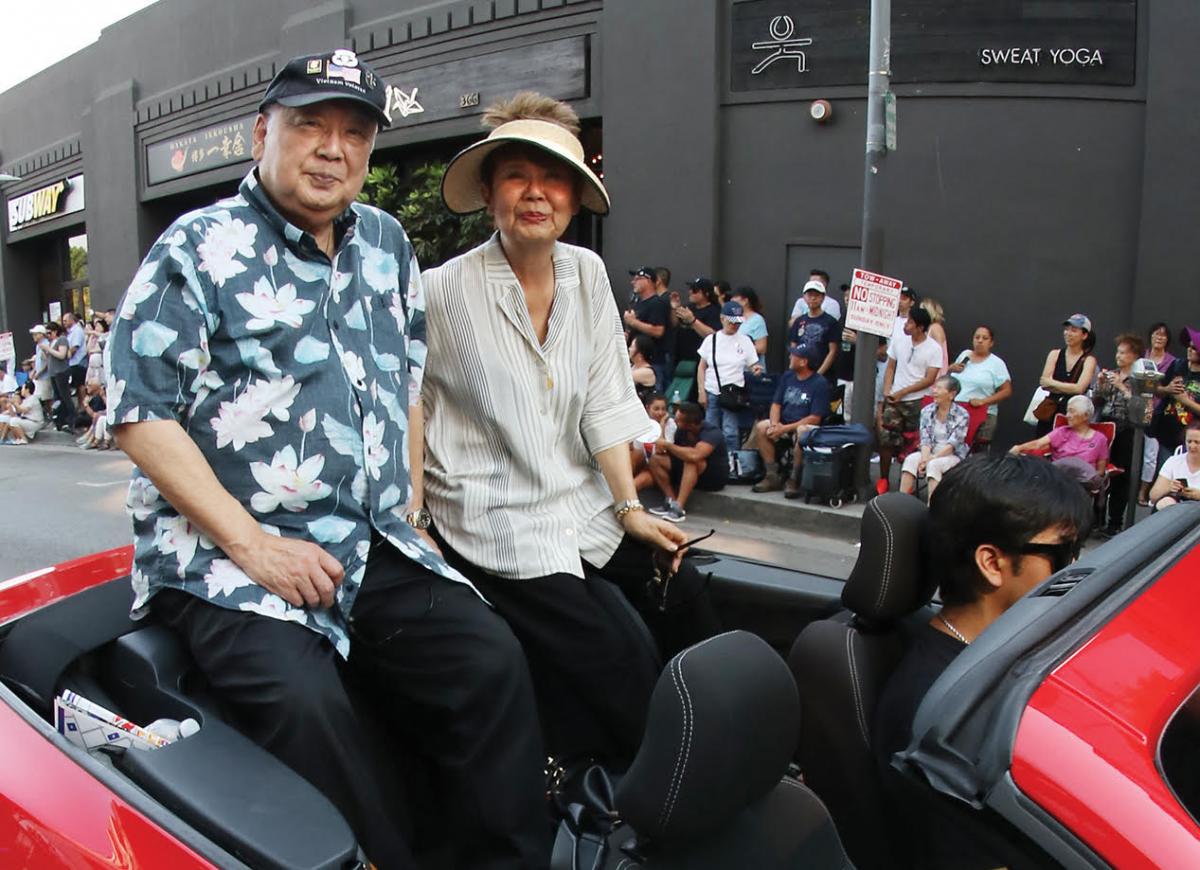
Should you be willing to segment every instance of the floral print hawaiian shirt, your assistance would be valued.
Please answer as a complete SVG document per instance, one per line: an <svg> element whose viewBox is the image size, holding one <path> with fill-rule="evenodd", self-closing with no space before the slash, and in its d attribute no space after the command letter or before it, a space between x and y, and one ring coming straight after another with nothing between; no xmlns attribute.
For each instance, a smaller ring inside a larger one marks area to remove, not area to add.
<svg viewBox="0 0 1200 870"><path fill-rule="evenodd" d="M177 419L197 445L222 484L271 534L315 540L343 565L346 574L332 609L297 608L259 586L161 496L151 481L135 468L127 500L135 531L134 616L144 615L148 601L160 588L178 588L218 605L300 623L327 636L341 655L349 655L348 619L365 572L372 526L403 553L447 579L467 583L402 518L410 495L406 408L417 399L426 352L423 294L412 246L397 221L375 208L355 203L335 222L336 249L331 262L312 237L281 217L251 172L243 181L238 195L177 219L150 250L122 300L108 346L108 423Z"/></svg>

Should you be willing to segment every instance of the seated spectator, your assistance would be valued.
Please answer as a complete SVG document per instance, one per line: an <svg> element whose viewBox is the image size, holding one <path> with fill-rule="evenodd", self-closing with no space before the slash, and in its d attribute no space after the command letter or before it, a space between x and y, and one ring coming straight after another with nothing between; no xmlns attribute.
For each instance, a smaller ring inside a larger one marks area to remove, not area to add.
<svg viewBox="0 0 1200 870"><path fill-rule="evenodd" d="M745 311L739 303L731 302L724 305L721 312L722 329L705 337L701 342L698 353L699 359L697 371L698 395L700 405L705 407L706 422L723 431L727 456L739 448L740 410L723 407L720 398L721 389L729 386L746 387L745 372L748 368L757 373L761 371L754 342L739 330L743 324Z"/></svg>
<svg viewBox="0 0 1200 870"><path fill-rule="evenodd" d="M685 506L692 492L697 488L704 491L716 491L723 488L728 479L729 467L724 437L718 428L705 420L703 411L698 404L687 402L680 404L675 415L677 429L672 440L662 439L656 444L650 467L655 483L667 499L663 508L652 508L651 512L677 524L686 518Z"/></svg>
<svg viewBox="0 0 1200 870"><path fill-rule="evenodd" d="M961 388L958 380L952 376L943 376L934 383L932 390L933 401L921 410L919 427L920 449L907 456L902 467L900 491L911 494L915 492L917 478L923 474L928 479L928 494L931 499L943 475L968 455L969 449L966 439L969 426L969 414L955 402Z"/></svg>
<svg viewBox="0 0 1200 870"><path fill-rule="evenodd" d="M1093 493L1100 492L1109 454L1109 444L1104 435L1091 427L1090 422L1094 414L1093 402L1086 396L1078 395L1068 400L1066 415L1067 425L1052 429L1048 434L1040 438L1012 446L1010 452L1015 455L1026 453L1049 453L1051 462Z"/></svg>
<svg viewBox="0 0 1200 870"><path fill-rule="evenodd" d="M917 306L910 306L902 332L904 341L894 340L889 343L887 368L884 377L883 403L877 420L880 449L880 478L877 484L877 492L887 492L893 455L905 445L905 436L915 434L918 430L922 399L928 395L942 365L942 347L927 337L927 332L932 322L929 313Z"/></svg>
<svg viewBox="0 0 1200 870"><path fill-rule="evenodd" d="M646 394L655 392L657 376L651 360L654 350L654 340L648 336L643 334L636 334L629 346L629 354L632 378L637 392L644 399Z"/></svg>
<svg viewBox="0 0 1200 870"><path fill-rule="evenodd" d="M1155 511L1175 505L1184 500L1200 500L1200 422L1192 422L1185 431L1185 453L1173 455L1166 460L1150 492L1150 499Z"/></svg>
<svg viewBox="0 0 1200 870"><path fill-rule="evenodd" d="M786 498L795 498L800 495L800 476L803 452L797 444L799 436L810 429L820 426L830 411L830 388L827 381L815 371L823 356L820 348L806 343L802 343L790 349L790 370L779 379L767 419L759 421L755 426L750 446L758 451L767 470L766 476L752 488L754 492L769 492L783 489ZM793 446L793 466L785 483L776 467L778 449Z"/></svg>
<svg viewBox="0 0 1200 870"><path fill-rule="evenodd" d="M832 383L837 375L834 368L840 346L838 322L835 318L822 310L822 304L825 297L825 287L820 281L810 280L804 287L803 299L807 307L791 324L788 334L788 349L802 342L815 346L822 351L822 359L818 367L818 373L826 377Z"/></svg>
<svg viewBox="0 0 1200 870"><path fill-rule="evenodd" d="M942 609L914 632L909 647L880 697L874 720L873 746L886 789L891 791L900 775L891 769L891 757L910 743L914 717L928 690L956 657L1027 592L1073 561L1088 530L1090 509L1078 486L1051 465L1031 458L984 454L972 456L948 472L929 505L929 567L938 580ZM984 854L980 844L935 812L904 813L912 794L905 788L895 808L913 842L912 866L924 868L994 868L1008 863L1002 856Z"/></svg>
<svg viewBox="0 0 1200 870"><path fill-rule="evenodd" d="M90 381L86 386L84 409L78 420L87 420L87 430L76 442L81 448L106 450L112 448L112 437L106 423L106 399L104 385L97 381Z"/></svg>
<svg viewBox="0 0 1200 870"><path fill-rule="evenodd" d="M644 396L644 403L648 416L659 424L659 437L672 441L677 427L675 421L668 413L667 401L664 394L655 392ZM631 459L633 467L635 488L639 491L653 485L653 478L649 469L649 459L653 455L654 441L647 444L635 441L631 446Z"/></svg>
<svg viewBox="0 0 1200 870"><path fill-rule="evenodd" d="M758 362L765 370L768 341L768 330L765 319L761 313L761 304L758 294L752 287L744 286L737 289L732 295L732 300L742 306L744 310L744 320L739 328L739 333L750 337L754 344L758 355Z"/></svg>
<svg viewBox="0 0 1200 870"><path fill-rule="evenodd" d="M26 444L47 424L42 404L35 394L35 383L31 380L26 382L15 396L0 398L0 444Z"/></svg>

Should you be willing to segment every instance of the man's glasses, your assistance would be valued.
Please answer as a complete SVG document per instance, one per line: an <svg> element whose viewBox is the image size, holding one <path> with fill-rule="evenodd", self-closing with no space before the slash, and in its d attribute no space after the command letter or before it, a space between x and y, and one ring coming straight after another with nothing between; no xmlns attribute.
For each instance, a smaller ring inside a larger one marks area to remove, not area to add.
<svg viewBox="0 0 1200 870"><path fill-rule="evenodd" d="M1078 558L1082 545L1078 539L1072 538L1056 543L1028 543L1017 549L1016 553L1023 555L1043 555L1049 558L1054 572L1060 571L1067 567Z"/></svg>

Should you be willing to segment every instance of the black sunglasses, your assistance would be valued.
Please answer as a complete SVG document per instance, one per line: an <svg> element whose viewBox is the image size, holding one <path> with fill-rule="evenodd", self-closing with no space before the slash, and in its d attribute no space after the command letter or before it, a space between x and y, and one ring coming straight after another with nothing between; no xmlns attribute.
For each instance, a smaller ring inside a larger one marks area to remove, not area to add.
<svg viewBox="0 0 1200 870"><path fill-rule="evenodd" d="M1023 555L1043 555L1049 557L1054 572L1060 571L1076 561L1079 555L1082 545L1080 540L1073 538L1052 544L1048 543L1028 543L1017 549L1017 553Z"/></svg>

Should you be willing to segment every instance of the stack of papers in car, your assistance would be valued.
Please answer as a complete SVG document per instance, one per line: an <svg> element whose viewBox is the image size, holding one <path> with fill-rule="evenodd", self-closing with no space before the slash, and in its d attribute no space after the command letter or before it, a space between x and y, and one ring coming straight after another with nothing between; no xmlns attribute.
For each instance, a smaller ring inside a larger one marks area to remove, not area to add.
<svg viewBox="0 0 1200 870"><path fill-rule="evenodd" d="M114 747L148 750L168 745L171 741L151 733L118 715L68 689L54 699L54 715L56 730L71 742L87 750L92 750L102 747Z"/></svg>

